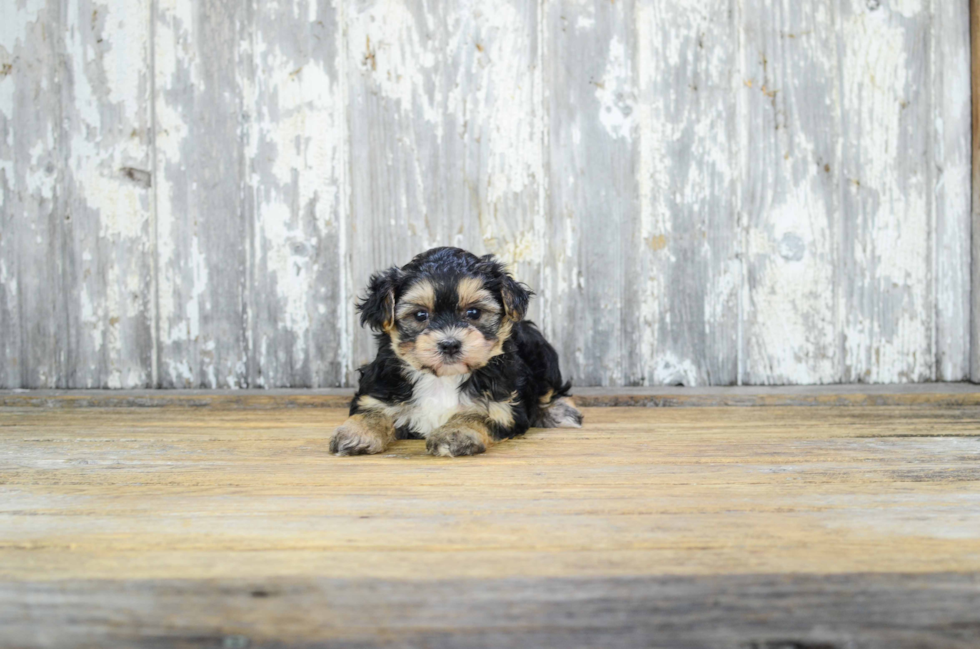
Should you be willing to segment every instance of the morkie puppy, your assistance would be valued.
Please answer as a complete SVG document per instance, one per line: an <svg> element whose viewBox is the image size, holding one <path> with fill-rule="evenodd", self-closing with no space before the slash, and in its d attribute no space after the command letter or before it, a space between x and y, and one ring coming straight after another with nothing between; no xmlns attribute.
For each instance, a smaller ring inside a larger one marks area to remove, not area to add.
<svg viewBox="0 0 980 649"><path fill-rule="evenodd" d="M373 274L365 296L357 304L362 323L376 331L379 350L376 359L360 369L359 386L350 409L350 417L334 432L329 450L337 455L380 454L397 438L424 438L429 454L441 456L473 455L484 452L493 442L523 434L530 427L581 427L582 417L569 395L571 383L562 381L557 354L533 323L523 320L532 293L508 273L492 254L480 257L458 248L442 247L419 254L409 264Z"/></svg>

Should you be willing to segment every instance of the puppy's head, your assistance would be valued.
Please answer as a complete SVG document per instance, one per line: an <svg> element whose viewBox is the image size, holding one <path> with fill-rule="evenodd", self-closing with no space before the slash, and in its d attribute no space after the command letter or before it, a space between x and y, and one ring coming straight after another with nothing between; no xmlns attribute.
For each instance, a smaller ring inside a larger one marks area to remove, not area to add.
<svg viewBox="0 0 980 649"><path fill-rule="evenodd" d="M372 276L365 296L358 304L362 323L389 336L395 354L415 369L445 376L469 373L487 364L490 359L502 352L503 344L510 335L512 324L524 317L531 295L527 287L513 279L504 266L491 255L479 257L457 248L435 248L417 256L402 268L393 267Z"/></svg>

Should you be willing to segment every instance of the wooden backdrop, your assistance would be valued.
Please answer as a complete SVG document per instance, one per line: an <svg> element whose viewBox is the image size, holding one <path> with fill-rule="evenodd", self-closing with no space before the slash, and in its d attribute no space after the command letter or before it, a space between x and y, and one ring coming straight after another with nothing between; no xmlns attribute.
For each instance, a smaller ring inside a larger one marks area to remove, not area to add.
<svg viewBox="0 0 980 649"><path fill-rule="evenodd" d="M371 353L372 340L357 327L351 303L370 272L434 245L457 245L502 256L539 293L531 314L561 350L565 370L580 385L825 383L964 380L970 364L970 64L968 0L390 0L386 1L158 0L5 0L0 3L0 387L250 387L346 385Z"/></svg>

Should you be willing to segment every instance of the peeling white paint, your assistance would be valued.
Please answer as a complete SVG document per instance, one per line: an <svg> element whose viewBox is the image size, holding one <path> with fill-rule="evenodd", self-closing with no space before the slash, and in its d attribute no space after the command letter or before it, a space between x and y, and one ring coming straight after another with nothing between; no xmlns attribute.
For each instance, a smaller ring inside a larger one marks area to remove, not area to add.
<svg viewBox="0 0 980 649"><path fill-rule="evenodd" d="M682 359L667 351L663 351L656 356L652 370L653 383L660 385L673 385L696 386L700 383L698 379L700 372L691 359Z"/></svg>
<svg viewBox="0 0 980 649"><path fill-rule="evenodd" d="M349 23L348 39L355 52L359 52L361 74L368 75L379 92L386 97L397 102L401 110L410 113L417 111L417 115L431 124L437 137L441 139L443 132L439 107L443 100L437 85L435 90L429 91L432 86L426 78L436 65L439 54L430 47L436 43L436 39L425 39L422 35L427 31L424 24L420 25L406 2L399 0L379 0L371 5L369 11Z"/></svg>
<svg viewBox="0 0 980 649"><path fill-rule="evenodd" d="M877 382L900 382L930 380L934 377L933 325L931 290L930 233L932 226L925 172L906 174L915 170L919 152L899 149L905 120L922 90L911 75L907 27L890 18L888 11L911 12L916 3L908 2L848 16L842 25L845 46L843 72L844 115L851 115L860 129L845 152L853 161L845 181L850 204L861 206L862 212L856 215L864 235L858 267L872 283L867 289L875 296L872 313L865 313L844 332L844 363L855 379Z"/></svg>
<svg viewBox="0 0 980 649"><path fill-rule="evenodd" d="M0 52L10 53L27 38L30 30L41 17L49 4L47 0L18 0L14 2L5 2L0 5ZM0 88L4 82L0 80ZM0 64L5 62L0 58Z"/></svg>
<svg viewBox="0 0 980 649"><path fill-rule="evenodd" d="M51 200L57 187L52 181L51 175L46 168L47 163L50 159L50 152L55 147L54 136L49 127L46 133L42 134L30 150L30 162L25 173L27 190L32 194L46 200Z"/></svg>
<svg viewBox="0 0 980 649"><path fill-rule="evenodd" d="M907 18L915 18L920 16L923 10L921 0L889 0L887 8Z"/></svg>
<svg viewBox="0 0 980 649"><path fill-rule="evenodd" d="M626 51L625 45L615 34L610 41L605 70L601 80L596 82L595 94L599 104L598 120L610 136L615 138L632 139L635 100L633 86L632 62Z"/></svg>
<svg viewBox="0 0 980 649"><path fill-rule="evenodd" d="M813 192L814 182L810 180L793 186L770 210L766 219L769 230L751 230L748 254L752 262L757 290L752 291L751 304L753 324L748 341L751 373L752 377L771 376L774 383L817 383L834 381L838 367L833 302L834 266L824 262L820 255L832 249L831 233L826 227L828 210L822 195Z"/></svg>
<svg viewBox="0 0 980 649"><path fill-rule="evenodd" d="M351 301L370 270L405 260L426 246L452 244L495 253L540 292L534 307L549 338L562 341L567 373L580 382L727 383L736 353L746 382L905 381L965 377L969 299L969 35L963 6L908 0L781 5L776 13L748 3L640 0L636 3L524 2L439 4L389 0L361 3L263 3L254 16L232 5L213 8L240 22L213 40L204 7L190 0L68 2L56 16L43 0L20 0L0 7L0 184L0 210L12 229L0 234L0 320L26 328L0 341L0 365L33 327L48 333L56 313L34 300L34 285L15 275L66 244L75 268L57 269L68 282L77 387L137 387L147 383L145 332L159 323L160 383L181 387L321 383L332 373L353 380L352 367L370 355L370 336L358 331ZM246 170L232 216L211 204L195 153L226 120L237 120L239 141L227 141L230 171ZM228 224L241 214L244 259L227 259L211 228L217 211ZM60 367L44 359L30 359L29 380L54 387ZM24 64L53 67L55 59L70 67L60 76L25 78ZM15 114L23 92L38 93L39 120ZM53 208L72 220L63 242L54 238ZM152 173L150 188L124 175L123 168ZM64 31L56 43L36 38L53 23ZM226 56L229 68L215 73L210 56ZM591 53L567 70L579 47ZM228 90L216 100L209 82ZM151 99L157 132L149 133ZM1 371L0 382L22 379ZM243 314L225 312L241 302Z"/></svg>

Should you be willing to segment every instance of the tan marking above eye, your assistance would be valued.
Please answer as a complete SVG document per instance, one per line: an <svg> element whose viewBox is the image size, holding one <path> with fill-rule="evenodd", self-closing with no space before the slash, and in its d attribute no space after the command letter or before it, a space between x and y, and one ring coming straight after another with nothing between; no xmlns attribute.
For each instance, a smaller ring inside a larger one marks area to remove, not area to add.
<svg viewBox="0 0 980 649"><path fill-rule="evenodd" d="M397 310L400 318L405 313L405 309L417 310L422 309L430 312L434 309L436 296L434 285L428 280L423 279L417 282L408 289L399 301Z"/></svg>
<svg viewBox="0 0 980 649"><path fill-rule="evenodd" d="M485 311L499 313L500 309L492 293L485 288L483 282L476 278L470 277L466 277L459 281L457 288L458 306L461 312L465 313L468 308L478 308Z"/></svg>
<svg viewBox="0 0 980 649"><path fill-rule="evenodd" d="M501 310L499 304L490 295L488 298L476 302L472 302L461 306L460 311L464 313L471 308L475 308L487 313L495 314L499 314Z"/></svg>
<svg viewBox="0 0 980 649"><path fill-rule="evenodd" d="M461 279L457 286L458 306L460 312L464 314L469 308L476 308L486 312L497 314L500 313L500 307L491 292L484 288L483 282L477 278L469 277Z"/></svg>

